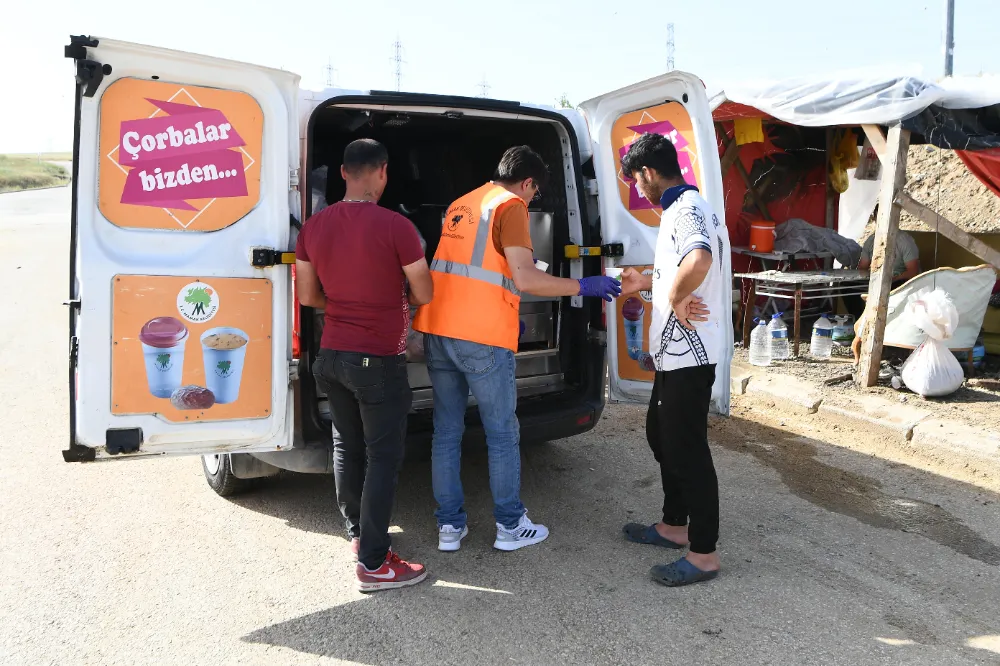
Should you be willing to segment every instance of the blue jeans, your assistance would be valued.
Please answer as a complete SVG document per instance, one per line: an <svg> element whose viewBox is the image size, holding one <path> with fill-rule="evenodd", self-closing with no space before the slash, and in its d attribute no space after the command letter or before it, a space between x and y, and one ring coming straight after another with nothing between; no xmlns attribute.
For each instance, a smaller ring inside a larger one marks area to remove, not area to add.
<svg viewBox="0 0 1000 666"><path fill-rule="evenodd" d="M494 520L508 529L515 528L526 511L520 500L520 474L519 425L516 414L515 358L511 350L450 338L427 334L425 338L425 351L434 399L434 430L432 446L432 475L433 489L438 508L435 514L439 526L451 525L459 529L464 528L467 522L460 472L461 449L469 391L475 397L486 435L491 489L494 502Z"/></svg>

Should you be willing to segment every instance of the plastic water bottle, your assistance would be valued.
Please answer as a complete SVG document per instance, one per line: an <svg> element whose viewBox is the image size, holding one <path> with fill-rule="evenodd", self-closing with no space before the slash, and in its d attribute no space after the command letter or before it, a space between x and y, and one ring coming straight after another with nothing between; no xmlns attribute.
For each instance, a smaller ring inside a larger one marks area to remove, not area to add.
<svg viewBox="0 0 1000 666"><path fill-rule="evenodd" d="M813 357L824 359L830 358L832 354L833 338L833 325L828 318L826 314L822 314L813 326L810 347L810 353Z"/></svg>
<svg viewBox="0 0 1000 666"><path fill-rule="evenodd" d="M788 340L788 329L782 318L782 313L776 313L772 317L770 324L768 324L767 329L770 334L770 355L772 360L787 360L790 356Z"/></svg>
<svg viewBox="0 0 1000 666"><path fill-rule="evenodd" d="M751 333L749 353L749 359L751 364L757 366L767 366L771 365L770 336L765 320L762 318L754 320L758 323Z"/></svg>

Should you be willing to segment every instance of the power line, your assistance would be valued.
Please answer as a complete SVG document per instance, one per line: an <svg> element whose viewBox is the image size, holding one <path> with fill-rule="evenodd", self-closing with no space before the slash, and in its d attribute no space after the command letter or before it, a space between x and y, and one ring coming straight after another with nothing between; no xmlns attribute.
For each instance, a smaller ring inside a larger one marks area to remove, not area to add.
<svg viewBox="0 0 1000 666"><path fill-rule="evenodd" d="M666 45L666 67L667 71L672 71L675 67L675 58L674 23L668 23L666 27L667 38Z"/></svg>
<svg viewBox="0 0 1000 666"><path fill-rule="evenodd" d="M397 38L393 45L394 51L393 60L395 68L396 91L401 91L402 66L406 61L402 58L403 48L400 40L397 36Z"/></svg>

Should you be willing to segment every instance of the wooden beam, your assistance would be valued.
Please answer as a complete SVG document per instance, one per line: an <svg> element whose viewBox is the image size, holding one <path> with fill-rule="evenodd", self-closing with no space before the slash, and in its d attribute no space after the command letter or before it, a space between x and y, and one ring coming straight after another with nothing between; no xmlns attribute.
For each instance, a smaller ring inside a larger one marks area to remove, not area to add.
<svg viewBox="0 0 1000 666"><path fill-rule="evenodd" d="M724 178L739 156L740 148L738 144L734 141L731 141L727 146L721 160L721 170L723 178Z"/></svg>
<svg viewBox="0 0 1000 666"><path fill-rule="evenodd" d="M861 125L862 128L872 147L884 164L887 149L886 138L880 126L876 125Z"/></svg>
<svg viewBox="0 0 1000 666"><path fill-rule="evenodd" d="M745 184L757 209L765 220L772 220L765 204L754 187L746 170L741 161L734 159L733 160L738 172ZM715 123L717 134L725 147L724 159L729 153L733 145L737 145L737 155L738 153L738 146L734 138L730 139L720 123Z"/></svg>
<svg viewBox="0 0 1000 666"><path fill-rule="evenodd" d="M1000 253L977 238L959 228L953 223L930 208L916 201L907 192L900 192L894 202L903 209L969 252L1000 270Z"/></svg>
<svg viewBox="0 0 1000 666"><path fill-rule="evenodd" d="M866 308L865 324L861 337L861 352L859 364L858 382L861 387L871 387L877 383L881 360L884 332L895 257L895 241L898 230L900 207L893 204L906 182L906 169L910 132L897 124L889 128L879 198L879 206L875 232L869 292Z"/></svg>
<svg viewBox="0 0 1000 666"><path fill-rule="evenodd" d="M838 199L838 194L831 185L830 178L829 168L825 168L825 195L826 199L825 204L825 225L827 229L833 230L836 225L836 207ZM827 128L825 140L826 144L826 159L829 160L834 148L834 128ZM833 258L826 258L824 261L824 270L831 270L833 265Z"/></svg>

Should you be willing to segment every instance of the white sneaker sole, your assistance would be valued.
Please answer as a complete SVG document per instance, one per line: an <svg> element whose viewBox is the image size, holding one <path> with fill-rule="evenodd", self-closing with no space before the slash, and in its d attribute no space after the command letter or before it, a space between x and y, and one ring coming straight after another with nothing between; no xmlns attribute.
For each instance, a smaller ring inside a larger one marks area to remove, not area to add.
<svg viewBox="0 0 1000 666"><path fill-rule="evenodd" d="M460 550L461 542L469 533L468 527L466 526L461 533L456 541L452 542L444 542L439 539L439 543L438 550L445 552L454 552Z"/></svg>
<svg viewBox="0 0 1000 666"><path fill-rule="evenodd" d="M357 586L358 592L367 593L380 591L399 588L415 585L426 579L428 573L426 570L417 577L404 581L367 582L358 581Z"/></svg>
<svg viewBox="0 0 1000 666"><path fill-rule="evenodd" d="M545 536L532 538L533 539L521 539L514 541L504 541L496 540L494 544L494 548L503 551L508 552L513 551L540 543L546 540L549 536L547 533Z"/></svg>

